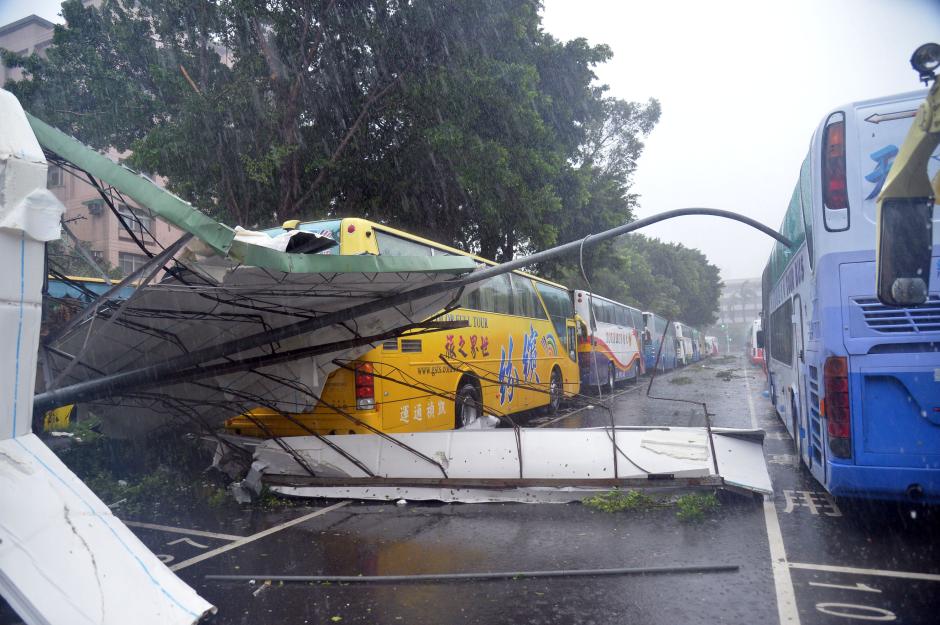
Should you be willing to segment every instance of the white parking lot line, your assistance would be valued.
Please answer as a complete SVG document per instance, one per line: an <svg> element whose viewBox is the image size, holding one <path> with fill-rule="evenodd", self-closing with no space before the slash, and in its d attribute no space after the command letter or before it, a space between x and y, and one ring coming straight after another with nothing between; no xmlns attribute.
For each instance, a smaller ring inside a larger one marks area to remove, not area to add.
<svg viewBox="0 0 940 625"><path fill-rule="evenodd" d="M133 521L121 520L124 524L130 527L136 527L161 531L165 532L204 537L213 538L230 541L236 541L245 537L240 536L183 528Z"/></svg>
<svg viewBox="0 0 940 625"><path fill-rule="evenodd" d="M764 497L763 508L777 601L778 618L781 625L799 625L800 621L790 570L787 562L785 548L780 527L775 504L772 497ZM756 429L758 423L750 386L749 374L745 362L744 375L748 407L751 425Z"/></svg>
<svg viewBox="0 0 940 625"><path fill-rule="evenodd" d="M228 544L186 560L170 567L171 570L176 571L193 565L216 556L220 554L237 548L285 529L330 512L351 503L348 499L346 500L318 510L270 528L247 537L241 538Z"/></svg>
<svg viewBox="0 0 940 625"><path fill-rule="evenodd" d="M805 563L790 562L789 567L793 569L809 570L850 574L875 576L940 582L940 574L934 574L874 569Z"/></svg>

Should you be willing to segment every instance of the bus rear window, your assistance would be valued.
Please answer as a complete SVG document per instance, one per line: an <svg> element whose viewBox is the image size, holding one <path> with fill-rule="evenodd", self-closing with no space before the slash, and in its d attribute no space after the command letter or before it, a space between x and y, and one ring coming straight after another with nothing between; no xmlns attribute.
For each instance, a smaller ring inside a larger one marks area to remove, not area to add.
<svg viewBox="0 0 940 625"><path fill-rule="evenodd" d="M304 232L308 232L330 237L337 243L332 246L316 253L323 254L333 254L339 244L341 220L321 220L312 222L300 223L296 229ZM264 230L263 232L272 238L283 234L287 231L282 227L277 227Z"/></svg>

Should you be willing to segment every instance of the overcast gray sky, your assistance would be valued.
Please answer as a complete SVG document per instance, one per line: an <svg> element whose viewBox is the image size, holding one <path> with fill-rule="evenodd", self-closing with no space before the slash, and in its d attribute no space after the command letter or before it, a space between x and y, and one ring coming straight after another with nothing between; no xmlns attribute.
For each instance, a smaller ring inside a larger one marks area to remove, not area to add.
<svg viewBox="0 0 940 625"><path fill-rule="evenodd" d="M649 138L635 177L635 191L642 195L639 217L686 206L703 206L736 210L777 228L782 220L812 133L828 110L841 104L921 88L908 60L916 46L929 41L940 42L940 0L888 0L686 1L545 0L543 28L562 40L585 36L591 43L607 43L615 57L597 72L600 81L609 85L614 96L642 101L655 96L662 104L662 118ZM727 278L759 277L771 248L771 239L743 225L706 217L685 217L648 227L646 233L701 249Z"/></svg>
<svg viewBox="0 0 940 625"><path fill-rule="evenodd" d="M848 102L920 88L908 61L915 47L928 41L940 41L940 0L788 0L780 3L755 0L702 1L698 0L545 0L544 28L562 40L579 37L611 46L615 58L597 70L599 80L609 85L614 96L633 100L660 99L663 110L661 121L649 138L635 178L635 191L641 194L640 216L686 206L706 206L740 211L777 228L782 218L813 130L828 110ZM703 250L726 278L759 276L771 246L769 239L742 225L704 217L688 217L652 226L646 233ZM0 25L34 13L58 22L59 0L0 0Z"/></svg>

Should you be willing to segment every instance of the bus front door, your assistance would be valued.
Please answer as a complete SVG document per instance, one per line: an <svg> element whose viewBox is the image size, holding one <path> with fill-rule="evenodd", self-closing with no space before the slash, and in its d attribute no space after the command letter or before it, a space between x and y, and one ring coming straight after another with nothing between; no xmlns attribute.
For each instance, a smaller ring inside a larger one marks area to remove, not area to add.
<svg viewBox="0 0 940 625"><path fill-rule="evenodd" d="M796 373L794 395L792 399L791 408L795 413L793 416L794 438L797 456L801 459L810 467L811 455L808 450L808 427L806 422L807 408L805 404L807 395L805 387L807 374L804 350L803 323L803 312L801 296L797 294L793 296L793 310L791 320L793 327L793 366Z"/></svg>

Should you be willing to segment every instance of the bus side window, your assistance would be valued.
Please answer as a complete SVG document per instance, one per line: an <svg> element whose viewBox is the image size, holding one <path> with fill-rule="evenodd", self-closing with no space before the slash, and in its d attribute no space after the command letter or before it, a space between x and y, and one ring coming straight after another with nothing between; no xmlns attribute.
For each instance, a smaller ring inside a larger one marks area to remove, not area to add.
<svg viewBox="0 0 940 625"><path fill-rule="evenodd" d="M793 350L793 329L791 320L793 311L792 304L792 299L788 299L771 314L770 337L771 356L776 360L788 366L792 366Z"/></svg>
<svg viewBox="0 0 940 625"><path fill-rule="evenodd" d="M486 282L485 282L472 291L468 292L465 291L461 296L459 302L460 307L463 308L473 310L482 310L481 305L481 292L485 287Z"/></svg>
<svg viewBox="0 0 940 625"><path fill-rule="evenodd" d="M513 307L515 315L539 319L546 319L544 308L536 295L531 282L529 278L517 275L512 275L511 278L513 294Z"/></svg>
<svg viewBox="0 0 940 625"><path fill-rule="evenodd" d="M631 319L632 323L632 327L637 330L638 334L643 334L645 326L643 321L642 314L640 311L634 309L630 309Z"/></svg>
<svg viewBox="0 0 940 625"><path fill-rule="evenodd" d="M535 286L541 296L560 342L570 351L576 344L576 328L566 328L567 319L574 319L574 308L567 291L535 281ZM587 335L582 322L582 329Z"/></svg>
<svg viewBox="0 0 940 625"><path fill-rule="evenodd" d="M432 256L433 254L431 247L376 229L375 232L376 240L380 254L387 256Z"/></svg>
<svg viewBox="0 0 940 625"><path fill-rule="evenodd" d="M466 309L507 314L511 314L511 294L508 276L504 274L483 281L476 290L462 296L459 304Z"/></svg>
<svg viewBox="0 0 940 625"><path fill-rule="evenodd" d="M617 307L617 322L619 326L624 327L630 327L632 323L630 312L628 309L621 307Z"/></svg>
<svg viewBox="0 0 940 625"><path fill-rule="evenodd" d="M492 290L492 306L485 309L492 312L510 315L514 314L513 305L513 300L509 275L505 274L492 278L491 286Z"/></svg>

